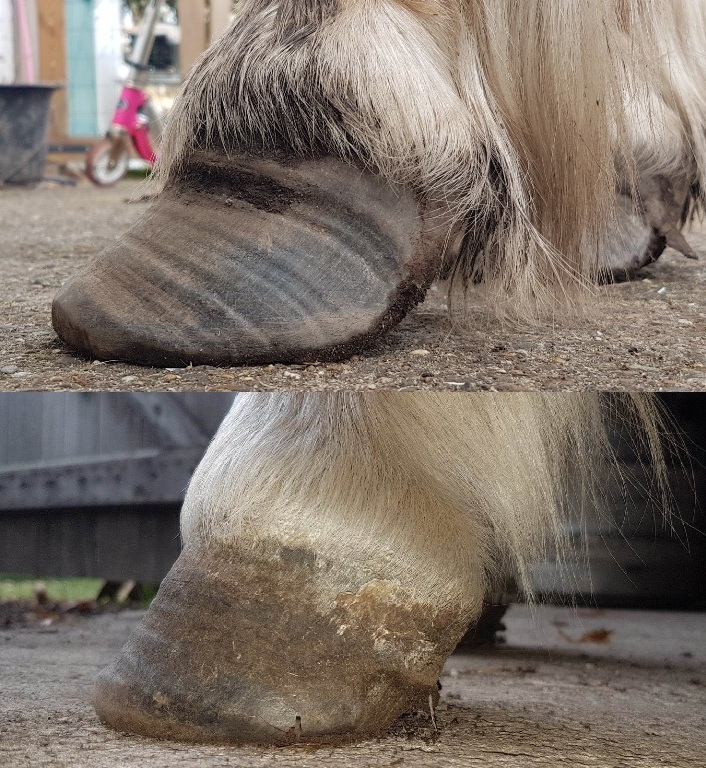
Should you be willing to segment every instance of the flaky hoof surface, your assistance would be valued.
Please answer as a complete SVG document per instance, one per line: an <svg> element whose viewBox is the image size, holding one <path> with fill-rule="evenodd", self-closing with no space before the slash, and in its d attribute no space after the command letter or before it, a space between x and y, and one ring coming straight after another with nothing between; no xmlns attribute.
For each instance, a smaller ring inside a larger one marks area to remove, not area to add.
<svg viewBox="0 0 706 768"><path fill-rule="evenodd" d="M397 582L354 573L348 565L329 562L306 550L283 548L274 543L238 552L187 547L161 587L142 626L127 643L117 661L100 675L95 694L95 707L103 722L121 731L177 740L223 743L289 744L295 742L332 742L365 736L383 730L400 714L411 709L426 708L437 698L437 680L446 658L465 627L465 617L413 601Z"/></svg>
<svg viewBox="0 0 706 768"><path fill-rule="evenodd" d="M391 186L373 174L329 158L288 163L281 160L196 152L137 225L64 285L54 300L52 316L56 332L67 344L92 357L161 366L220 365L336 359L360 350L402 318L423 297L438 268L450 226L438 209L426 210L409 190Z"/></svg>

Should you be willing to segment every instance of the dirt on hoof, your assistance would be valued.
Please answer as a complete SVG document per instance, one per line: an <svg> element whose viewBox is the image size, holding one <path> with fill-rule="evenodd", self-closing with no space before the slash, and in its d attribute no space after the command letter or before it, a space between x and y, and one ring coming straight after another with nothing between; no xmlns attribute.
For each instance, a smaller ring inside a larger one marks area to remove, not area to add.
<svg viewBox="0 0 706 768"><path fill-rule="evenodd" d="M241 743L284 746L294 742L335 744L380 733L411 706L431 711L438 700L437 679L464 623L464 607L453 604L438 607L415 599L392 579L375 578L359 586L364 567L352 555L346 560L329 560L306 549L281 548L279 544L263 544L230 551L187 545L162 583L143 624L122 650L117 660L99 676L93 701L100 719L115 730L173 740L218 744Z"/></svg>
<svg viewBox="0 0 706 768"><path fill-rule="evenodd" d="M124 735L102 726L91 705L95 676L117 653L145 615L143 610L74 618L48 627L36 626L0 628L0 765L15 768L116 768L180 768L254 768L265 765L286 768L351 768L366 766L421 768L563 768L570 765L597 768L645 768L658 765L673 768L701 768L706 747L706 614L603 610L577 610L554 607L532 609L513 604L505 617L507 642L504 647L453 654L441 678L441 700L433 712L423 709L405 716L384 736L343 746L229 747L194 745ZM611 633L607 642L592 642L586 638L601 631Z"/></svg>
<svg viewBox="0 0 706 768"><path fill-rule="evenodd" d="M0 386L4 389L93 390L234 390L325 389L518 390L570 390L596 388L613 390L706 389L706 230L697 226L688 238L702 258L694 262L670 250L634 281L596 289L605 296L590 319L574 319L532 328L502 328L488 319L488 311L481 306L470 307L465 331L454 327L447 314L443 293L433 288L427 300L370 349L346 361L305 365L274 365L222 368L206 366L172 369L95 361L77 356L55 336L50 319L51 301L61 285L94 255L129 227L146 208L146 204L124 202L143 193L145 184L127 181L107 190L88 186L0 190L0 204L3 210L3 242L0 257L3 280L0 289Z"/></svg>

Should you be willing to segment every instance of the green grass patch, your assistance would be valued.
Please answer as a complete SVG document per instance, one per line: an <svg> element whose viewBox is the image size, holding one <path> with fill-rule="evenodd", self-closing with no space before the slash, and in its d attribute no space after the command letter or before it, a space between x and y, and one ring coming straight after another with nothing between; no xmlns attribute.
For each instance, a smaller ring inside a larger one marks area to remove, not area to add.
<svg viewBox="0 0 706 768"><path fill-rule="evenodd" d="M0 573L0 601L34 599L34 591L36 583L42 583L45 587L50 601L75 601L96 599L104 581L99 579L79 578L45 579L31 578L24 576Z"/></svg>
<svg viewBox="0 0 706 768"><path fill-rule="evenodd" d="M143 168L133 168L129 169L126 173L126 178L133 179L146 179L150 176L151 172L151 168L147 167Z"/></svg>

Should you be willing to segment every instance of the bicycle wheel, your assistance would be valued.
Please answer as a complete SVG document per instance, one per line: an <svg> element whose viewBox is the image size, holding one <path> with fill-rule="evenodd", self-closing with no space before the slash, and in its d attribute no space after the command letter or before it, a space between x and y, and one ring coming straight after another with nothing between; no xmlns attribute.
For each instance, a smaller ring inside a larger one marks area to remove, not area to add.
<svg viewBox="0 0 706 768"><path fill-rule="evenodd" d="M113 139L105 139L93 145L87 154L86 161L86 173L89 179L99 186L111 186L121 179L126 173L128 169L129 152L123 143L120 147L115 147Z"/></svg>

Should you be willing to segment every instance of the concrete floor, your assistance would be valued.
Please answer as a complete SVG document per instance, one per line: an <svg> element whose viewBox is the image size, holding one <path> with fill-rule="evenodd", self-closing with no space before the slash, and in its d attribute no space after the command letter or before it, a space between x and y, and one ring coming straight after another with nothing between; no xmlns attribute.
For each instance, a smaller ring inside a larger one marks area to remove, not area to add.
<svg viewBox="0 0 706 768"><path fill-rule="evenodd" d="M153 368L112 361L103 363L76 355L55 335L50 322L50 304L60 285L137 220L148 205L124 203L145 190L132 179L105 190L85 183L74 188L45 186L34 189L0 188L2 231L0 255L0 387L7 390L134 390L138 391L241 390L422 390L445 391L485 390L512 391L543 390L706 390L706 224L697 225L689 238L703 258L690 262L671 250L631 282L598 289L578 314L538 324L499 324L478 291L471 291L463 328L450 320L442 290L432 289L426 301L364 353L343 362L222 368L203 366L174 369Z"/></svg>
<svg viewBox="0 0 706 768"><path fill-rule="evenodd" d="M0 767L7 768L43 767L90 768L154 768L242 766L322 767L385 766L516 768L575 766L598 768L650 768L657 766L706 767L706 613L573 610L565 608L512 606L507 616L506 645L495 649L453 655L445 669L441 703L436 713L437 732L427 716L400 723L391 734L363 743L335 748L292 747L283 749L200 747L126 736L104 729L90 707L92 681L98 670L112 658L143 614L137 611L75 619L54 624L0 630Z"/></svg>

